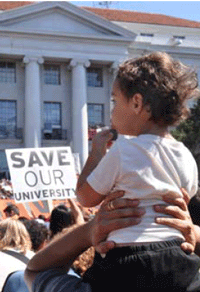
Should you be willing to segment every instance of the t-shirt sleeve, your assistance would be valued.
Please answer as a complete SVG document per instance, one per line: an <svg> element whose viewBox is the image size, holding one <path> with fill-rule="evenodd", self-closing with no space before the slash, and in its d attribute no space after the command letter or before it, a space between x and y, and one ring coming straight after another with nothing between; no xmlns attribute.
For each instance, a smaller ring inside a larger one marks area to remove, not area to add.
<svg viewBox="0 0 200 292"><path fill-rule="evenodd" d="M38 274L33 284L33 288L32 291L35 292L91 292L91 288L89 284L90 283L84 283L81 278L67 274L57 270L47 270L49 271L42 272Z"/></svg>
<svg viewBox="0 0 200 292"><path fill-rule="evenodd" d="M191 198L192 196L193 198L194 194L195 196L198 190L198 170L197 165L195 160L194 159L193 171L191 172L193 175L193 180L191 179L188 184L189 186L189 194ZM191 183L191 187L190 185Z"/></svg>
<svg viewBox="0 0 200 292"><path fill-rule="evenodd" d="M118 145L117 140L114 144L102 159L100 162L90 175L88 176L87 181L90 186L98 193L102 195L105 195L111 191L115 185L120 173L120 154Z"/></svg>

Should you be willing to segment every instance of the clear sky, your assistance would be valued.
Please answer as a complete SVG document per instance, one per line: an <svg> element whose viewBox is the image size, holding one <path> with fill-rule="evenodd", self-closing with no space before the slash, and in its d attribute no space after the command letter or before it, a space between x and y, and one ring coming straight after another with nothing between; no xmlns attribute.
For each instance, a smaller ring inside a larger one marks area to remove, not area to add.
<svg viewBox="0 0 200 292"><path fill-rule="evenodd" d="M112 3L108 6L112 9L116 9L131 10L140 12L155 13L167 15L190 20L199 21L200 23L200 1L108 1L106 2ZM101 3L106 1L71 1L70 2L72 3L79 6L84 6L99 7L106 8L106 6L100 5L98 4L101 2Z"/></svg>

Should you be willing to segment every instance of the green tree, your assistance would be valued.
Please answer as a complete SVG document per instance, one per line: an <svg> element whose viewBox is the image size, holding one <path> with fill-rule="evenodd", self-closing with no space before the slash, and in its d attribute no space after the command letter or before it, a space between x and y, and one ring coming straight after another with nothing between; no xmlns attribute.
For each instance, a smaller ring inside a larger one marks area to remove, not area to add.
<svg viewBox="0 0 200 292"><path fill-rule="evenodd" d="M200 99L198 99L194 106L191 109L191 113L189 118L183 122L175 129L171 131L172 135L178 140L184 143L186 147L188 147L196 160L200 175Z"/></svg>

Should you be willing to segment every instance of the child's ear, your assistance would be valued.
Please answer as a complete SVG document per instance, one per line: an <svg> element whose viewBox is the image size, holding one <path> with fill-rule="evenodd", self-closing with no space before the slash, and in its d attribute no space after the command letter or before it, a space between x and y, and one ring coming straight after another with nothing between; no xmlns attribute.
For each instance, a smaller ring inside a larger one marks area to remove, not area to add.
<svg viewBox="0 0 200 292"><path fill-rule="evenodd" d="M133 111L134 109L135 114L140 114L143 108L143 96L139 93L135 93L137 94L134 94L131 100Z"/></svg>

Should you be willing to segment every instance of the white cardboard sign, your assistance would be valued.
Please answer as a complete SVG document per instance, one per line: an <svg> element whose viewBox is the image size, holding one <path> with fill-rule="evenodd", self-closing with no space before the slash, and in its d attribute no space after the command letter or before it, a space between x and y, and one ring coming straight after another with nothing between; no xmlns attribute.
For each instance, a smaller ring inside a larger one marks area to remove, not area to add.
<svg viewBox="0 0 200 292"><path fill-rule="evenodd" d="M75 169L74 160L70 147L56 147L52 148L48 147L49 148L35 148L13 149L7 149L6 154L11 176L11 180L13 185L14 198L16 203L19 203L43 200L63 199L75 197L75 191L77 180Z"/></svg>

